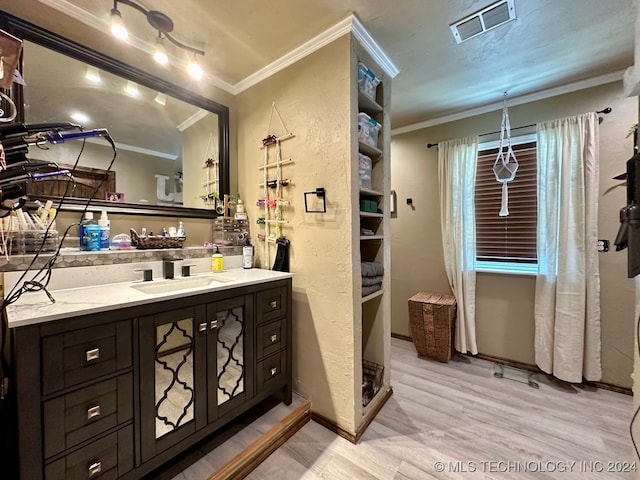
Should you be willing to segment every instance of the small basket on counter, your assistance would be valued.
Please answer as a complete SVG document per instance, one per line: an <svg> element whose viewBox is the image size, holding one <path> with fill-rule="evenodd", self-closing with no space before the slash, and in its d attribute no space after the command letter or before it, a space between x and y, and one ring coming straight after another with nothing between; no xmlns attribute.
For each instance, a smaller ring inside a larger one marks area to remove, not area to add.
<svg viewBox="0 0 640 480"><path fill-rule="evenodd" d="M182 248L186 237L181 237L159 236L154 235L148 236L140 236L133 228L130 229L131 239L131 245L136 247L138 249L154 249L177 248Z"/></svg>

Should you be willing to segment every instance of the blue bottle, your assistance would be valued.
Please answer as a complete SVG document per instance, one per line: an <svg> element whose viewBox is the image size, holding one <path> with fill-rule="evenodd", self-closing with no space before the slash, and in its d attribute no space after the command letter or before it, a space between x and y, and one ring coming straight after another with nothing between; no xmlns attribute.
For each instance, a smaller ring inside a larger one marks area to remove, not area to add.
<svg viewBox="0 0 640 480"><path fill-rule="evenodd" d="M100 249L101 230L99 225L95 224L88 224L84 226L84 235L86 246L86 250L91 251L99 251Z"/></svg>
<svg viewBox="0 0 640 480"><path fill-rule="evenodd" d="M88 250L87 241L87 234L85 230L87 225L97 225L97 223L93 216L93 212L85 212L84 217L82 221L79 226L79 234L80 250Z"/></svg>

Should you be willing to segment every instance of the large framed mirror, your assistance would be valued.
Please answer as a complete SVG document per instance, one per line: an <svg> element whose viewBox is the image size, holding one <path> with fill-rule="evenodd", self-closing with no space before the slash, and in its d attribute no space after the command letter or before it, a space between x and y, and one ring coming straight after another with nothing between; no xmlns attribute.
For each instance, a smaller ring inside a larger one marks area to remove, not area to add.
<svg viewBox="0 0 640 480"><path fill-rule="evenodd" d="M220 198L229 193L229 108L225 106L102 54L14 16L0 12L0 27L23 41L21 71L26 83L24 87L14 83L11 93L18 109L18 120L23 123L74 122L88 128L106 128L116 144L118 154L108 181L91 204L117 213L209 218L217 216L211 197L214 193ZM107 166L112 155L110 144L100 139L92 139L82 145L83 151L79 164L89 177ZM46 149L32 148L29 153L30 158L55 162L59 165L74 164L82 142L71 142ZM59 198L54 185L31 185L30 197L41 199ZM82 210L87 201L79 192L76 197L66 198L62 210Z"/></svg>

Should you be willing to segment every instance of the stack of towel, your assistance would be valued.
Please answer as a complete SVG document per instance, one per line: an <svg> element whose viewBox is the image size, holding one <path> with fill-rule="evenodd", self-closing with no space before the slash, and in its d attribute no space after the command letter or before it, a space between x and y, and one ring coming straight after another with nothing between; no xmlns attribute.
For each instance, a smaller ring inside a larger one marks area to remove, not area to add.
<svg viewBox="0 0 640 480"><path fill-rule="evenodd" d="M383 280L384 270L382 263L372 262L362 262L361 266L362 276L362 296L364 297L373 293L381 289Z"/></svg>

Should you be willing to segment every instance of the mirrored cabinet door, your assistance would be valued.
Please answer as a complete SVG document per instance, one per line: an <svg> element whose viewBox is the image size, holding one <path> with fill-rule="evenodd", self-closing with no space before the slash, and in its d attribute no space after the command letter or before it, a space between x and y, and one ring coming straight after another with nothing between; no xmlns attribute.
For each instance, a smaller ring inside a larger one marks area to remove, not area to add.
<svg viewBox="0 0 640 480"><path fill-rule="evenodd" d="M167 312L150 317L140 318L141 387L140 391L142 416L143 420L140 426L143 440L142 457L146 460L202 427L206 422L205 403L202 399L206 393L203 356L205 352L207 326L205 316L205 307L201 305Z"/></svg>
<svg viewBox="0 0 640 480"><path fill-rule="evenodd" d="M207 305L207 314L208 320L215 328L210 329L210 334L207 340L207 350L208 372L215 372L216 382L209 378L208 391L208 417L209 423L238 404L253 396L253 334L253 310L252 295L247 295Z"/></svg>

